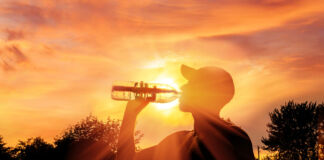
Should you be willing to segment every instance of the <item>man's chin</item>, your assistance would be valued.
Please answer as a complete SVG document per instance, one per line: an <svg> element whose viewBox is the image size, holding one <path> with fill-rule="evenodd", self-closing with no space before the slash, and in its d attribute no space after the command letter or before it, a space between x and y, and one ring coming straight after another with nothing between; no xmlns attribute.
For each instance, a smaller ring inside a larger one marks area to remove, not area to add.
<svg viewBox="0 0 324 160"><path fill-rule="evenodd" d="M183 104L179 104L179 109L183 112L191 112L188 106Z"/></svg>

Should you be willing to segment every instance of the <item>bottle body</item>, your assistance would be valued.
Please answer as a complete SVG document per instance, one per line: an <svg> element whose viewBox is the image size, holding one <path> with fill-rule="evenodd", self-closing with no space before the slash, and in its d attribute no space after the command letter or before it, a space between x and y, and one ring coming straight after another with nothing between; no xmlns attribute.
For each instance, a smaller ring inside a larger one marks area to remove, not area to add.
<svg viewBox="0 0 324 160"><path fill-rule="evenodd" d="M126 81L124 82L115 82L113 83L111 95L112 99L117 100L122 100L126 101L139 99L143 99L147 101L159 103L167 103L172 101L178 98L179 97L179 93L177 90L170 86L166 84L152 83L144 83L143 81L139 82Z"/></svg>

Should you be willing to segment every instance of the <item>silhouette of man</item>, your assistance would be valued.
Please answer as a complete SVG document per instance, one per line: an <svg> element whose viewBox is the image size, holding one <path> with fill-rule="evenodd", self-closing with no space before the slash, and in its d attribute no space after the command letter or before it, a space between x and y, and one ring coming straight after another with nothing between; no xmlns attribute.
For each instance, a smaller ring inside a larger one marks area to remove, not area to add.
<svg viewBox="0 0 324 160"><path fill-rule="evenodd" d="M120 131L118 145L117 160L197 160L211 159L224 160L254 160L252 144L247 134L241 129L231 123L225 121L219 117L220 110L231 100L234 94L234 85L230 74L222 69L215 67L205 67L197 70L182 64L181 69L182 74L189 82L181 87L182 92L179 106L182 111L192 113L194 120L194 131L179 131L168 136L155 146L135 152L134 135L135 120L140 111L149 103L143 100L129 101L126 107L123 120Z"/></svg>

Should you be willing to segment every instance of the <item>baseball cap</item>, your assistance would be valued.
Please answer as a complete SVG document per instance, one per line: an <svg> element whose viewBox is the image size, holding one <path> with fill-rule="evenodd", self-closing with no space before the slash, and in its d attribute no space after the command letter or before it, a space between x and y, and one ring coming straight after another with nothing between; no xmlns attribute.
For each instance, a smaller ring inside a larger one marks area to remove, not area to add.
<svg viewBox="0 0 324 160"><path fill-rule="evenodd" d="M181 73L185 79L187 79L189 82L192 81L199 83L206 88L203 89L214 90L216 91L214 92L221 92L219 93L234 95L234 85L233 80L231 76L228 72L221 68L217 67L204 67L197 69L195 69L186 65L181 65Z"/></svg>

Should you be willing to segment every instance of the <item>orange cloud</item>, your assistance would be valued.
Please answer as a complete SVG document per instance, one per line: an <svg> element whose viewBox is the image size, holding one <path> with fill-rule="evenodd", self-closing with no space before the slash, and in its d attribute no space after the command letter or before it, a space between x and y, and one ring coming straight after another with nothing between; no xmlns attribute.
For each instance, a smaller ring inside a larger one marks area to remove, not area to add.
<svg viewBox="0 0 324 160"><path fill-rule="evenodd" d="M25 37L24 33L22 31L18 31L10 29L5 29L4 32L7 33L7 40L9 41L13 40L22 39Z"/></svg>

